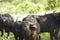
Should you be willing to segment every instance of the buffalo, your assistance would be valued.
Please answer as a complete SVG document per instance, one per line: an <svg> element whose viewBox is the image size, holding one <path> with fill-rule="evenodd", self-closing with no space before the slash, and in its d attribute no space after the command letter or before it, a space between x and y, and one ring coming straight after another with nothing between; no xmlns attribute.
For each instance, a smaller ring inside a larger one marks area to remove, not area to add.
<svg viewBox="0 0 60 40"><path fill-rule="evenodd" d="M13 35L14 33L15 40L23 40L23 38L21 30L21 21L18 21L14 22L12 30Z"/></svg>
<svg viewBox="0 0 60 40"><path fill-rule="evenodd" d="M40 33L47 32L51 33L50 34L51 40L58 40L58 34L60 26L60 12L55 13L47 14L46 14L42 16L40 15L29 15L22 20L26 20L28 16L29 17L33 17L36 18L36 19L38 22L40 26ZM33 21L33 20L32 19L32 21ZM53 39L53 37L54 37L54 38Z"/></svg>
<svg viewBox="0 0 60 40"><path fill-rule="evenodd" d="M36 19L37 18L32 17L28 17L22 21L21 26L22 24L21 30L23 31L21 31L23 36L25 39L26 40L39 40L40 27Z"/></svg>
<svg viewBox="0 0 60 40"><path fill-rule="evenodd" d="M13 25L14 21L13 17L9 14L0 14L0 29L2 33L1 35L3 38L4 31L8 33L7 37L9 40L9 36L8 38L10 31L11 33L12 27L12 23Z"/></svg>

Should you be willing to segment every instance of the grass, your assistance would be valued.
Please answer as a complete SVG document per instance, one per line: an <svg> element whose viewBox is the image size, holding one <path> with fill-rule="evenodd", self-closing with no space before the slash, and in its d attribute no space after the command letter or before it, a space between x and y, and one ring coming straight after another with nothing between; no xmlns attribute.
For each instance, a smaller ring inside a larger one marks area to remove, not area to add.
<svg viewBox="0 0 60 40"><path fill-rule="evenodd" d="M41 36L41 40L50 40L50 36L49 33L41 33L40 36ZM14 37L13 33L10 33L10 37L9 35L10 39L9 40L15 40ZM5 31L4 36L4 40L8 40L6 37L7 37L7 33ZM0 35L0 40L2 40L2 37ZM1 31L0 33L1 35ZM60 38L58 39L60 40ZM60 34L59 33L59 35L60 35Z"/></svg>
<svg viewBox="0 0 60 40"><path fill-rule="evenodd" d="M42 33L41 36L41 40L49 40L50 38L49 39L49 34L47 33ZM10 33L10 37L9 35L10 39L9 40L15 40L14 37L13 33ZM4 40L8 40L6 37L7 37L7 33L5 31L4 36ZM0 40L2 40L2 37L0 35ZM1 31L0 33L1 35Z"/></svg>
<svg viewBox="0 0 60 40"><path fill-rule="evenodd" d="M7 34L8 33L4 32L4 37L1 37L0 35L0 40L5 39L3 40L8 40L7 38ZM14 37L13 33L10 33L10 37L9 35L10 39L9 40L15 40ZM0 34L1 36L1 31Z"/></svg>

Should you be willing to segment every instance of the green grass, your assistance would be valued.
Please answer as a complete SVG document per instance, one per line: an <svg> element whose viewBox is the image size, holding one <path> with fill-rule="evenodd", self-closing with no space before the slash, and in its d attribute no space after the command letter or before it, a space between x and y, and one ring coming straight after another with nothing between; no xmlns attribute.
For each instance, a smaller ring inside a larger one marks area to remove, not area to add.
<svg viewBox="0 0 60 40"><path fill-rule="evenodd" d="M1 37L0 35L0 40L5 39L3 40L8 40L7 38L7 34L8 33L4 32L4 37ZM14 37L13 33L10 33L10 37L9 35L10 39L9 40L15 40ZM1 31L0 34L1 36Z"/></svg>
<svg viewBox="0 0 60 40"><path fill-rule="evenodd" d="M41 40L50 40L50 36L49 33L42 33L40 35L41 36ZM14 37L13 33L10 33L10 36L9 35L10 39L9 40L15 40ZM6 32L4 33L4 40L7 40L6 36L7 37L7 33ZM0 36L0 40L2 40L2 37ZM0 35L1 35L1 32L0 32ZM60 35L60 32L59 32L59 35ZM60 37L60 36L59 37ZM59 39L60 39L60 38Z"/></svg>
<svg viewBox="0 0 60 40"><path fill-rule="evenodd" d="M41 33L40 36L41 36L41 40L50 40L50 36L49 33Z"/></svg>
<svg viewBox="0 0 60 40"><path fill-rule="evenodd" d="M42 33L41 36L41 40L49 40L50 38L49 39L49 34L47 33ZM9 35L10 39L9 40L15 40L14 37L13 33L10 33L10 37ZM7 40L7 39L6 36L7 38L7 33L5 31L4 36L4 40ZM2 40L2 37L0 35L0 40ZM1 35L1 31L0 33Z"/></svg>

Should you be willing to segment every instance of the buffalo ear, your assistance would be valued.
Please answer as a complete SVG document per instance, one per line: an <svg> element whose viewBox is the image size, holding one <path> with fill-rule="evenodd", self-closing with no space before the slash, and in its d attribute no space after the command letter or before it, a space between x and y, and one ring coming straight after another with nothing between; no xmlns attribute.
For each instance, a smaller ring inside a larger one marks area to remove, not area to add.
<svg viewBox="0 0 60 40"><path fill-rule="evenodd" d="M16 22L18 22L18 18L20 17L17 17L16 20Z"/></svg>

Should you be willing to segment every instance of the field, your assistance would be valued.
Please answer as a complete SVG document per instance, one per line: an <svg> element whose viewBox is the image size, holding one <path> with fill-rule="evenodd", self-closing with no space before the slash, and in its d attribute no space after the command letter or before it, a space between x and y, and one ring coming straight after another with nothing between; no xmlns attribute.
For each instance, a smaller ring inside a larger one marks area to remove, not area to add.
<svg viewBox="0 0 60 40"><path fill-rule="evenodd" d="M54 12L59 12L60 10L60 0L47 0L49 1L45 0L41 1L42 0L0 0L0 14L5 14L6 13L10 14L14 17L14 21L16 21L17 17L19 21L20 19L22 22L22 20L25 16L34 14L35 15L44 15L46 12L46 14L51 13L55 10L57 10ZM50 40L50 36L49 33L41 33L40 36L41 36L41 40ZM4 37L1 37L0 35L0 40L5 39L3 40L7 40L6 36L7 38L7 34L8 33L4 32ZM10 33L10 37L9 35L10 39L8 40L15 40L14 37L13 33ZM60 36L59 35L60 35L60 31L58 35L59 37L59 40L60 40ZM1 31L0 34L1 36Z"/></svg>
<svg viewBox="0 0 60 40"><path fill-rule="evenodd" d="M50 37L49 33L41 33L40 36L41 36L41 40L50 40ZM10 34L9 38L10 36L9 40L15 40L14 37L13 33L10 33ZM7 36L5 35L7 35L6 31L4 34L4 38L3 39L6 40L8 39L6 38ZM0 35L0 40L2 40L2 38ZM58 39L60 40L60 38ZM0 32L0 34L1 34L1 33Z"/></svg>
<svg viewBox="0 0 60 40"><path fill-rule="evenodd" d="M45 33L41 34L41 40L49 40L50 38L49 39L49 34L48 33ZM10 37L9 35L10 39L9 40L15 40L14 37L13 33L10 33ZM7 40L7 37L6 39L7 36L6 37L7 34L8 33L4 33L4 40ZM2 40L1 36L0 39L1 40Z"/></svg>

